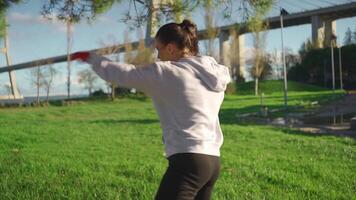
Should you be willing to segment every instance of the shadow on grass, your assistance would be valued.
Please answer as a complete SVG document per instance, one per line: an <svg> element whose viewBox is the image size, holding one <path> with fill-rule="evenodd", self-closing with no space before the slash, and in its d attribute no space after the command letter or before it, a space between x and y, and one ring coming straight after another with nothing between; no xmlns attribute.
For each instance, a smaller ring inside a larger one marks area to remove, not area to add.
<svg viewBox="0 0 356 200"><path fill-rule="evenodd" d="M328 94L316 94L318 95L313 94L295 95L289 97L289 100L293 101L294 100L312 101L319 101L323 103L326 102L342 99L341 98L345 96L342 94L334 94L330 93Z"/></svg>
<svg viewBox="0 0 356 200"><path fill-rule="evenodd" d="M144 102L148 101L150 98L144 95L138 94L130 94L123 96L119 96L114 99L114 101L112 100L107 96L106 95L102 96L97 96L82 98L72 98L68 100L68 99L55 100L51 100L49 101L49 105L58 107L71 105L83 103L100 102L106 102L111 103L109 102L114 102L121 99L127 99L139 101Z"/></svg>
<svg viewBox="0 0 356 200"><path fill-rule="evenodd" d="M260 105L256 105L252 106L246 106L242 108L224 108L220 109L219 115L220 123L223 124L240 124L239 121L239 115L250 113L257 113L260 111L261 107ZM271 110L277 109L281 109L285 106L281 105L267 105L268 109Z"/></svg>
<svg viewBox="0 0 356 200"><path fill-rule="evenodd" d="M260 106L251 106L238 109L221 109L219 115L221 124L230 125L248 126L255 127L262 127L267 126L271 129L285 134L312 137L328 136L331 137L348 137L356 140L356 135L354 131L347 131L349 130L341 131L335 131L327 130L324 128L320 128L320 131L316 132L310 132L306 131L298 130L292 127L290 128L286 126L279 126L270 124L263 120L265 118L261 117L261 121L258 121L260 117L256 117L256 122L245 122L239 119L239 114L255 112L259 112ZM282 109L284 106L269 106L269 109Z"/></svg>
<svg viewBox="0 0 356 200"><path fill-rule="evenodd" d="M323 132L319 133L305 132L304 131L287 128L279 128L275 127L276 130L281 131L286 134L293 135L305 136L310 137L319 137L321 136L326 137L324 136L333 137L348 137L352 139L356 139L354 134L345 134L333 132Z"/></svg>
<svg viewBox="0 0 356 200"><path fill-rule="evenodd" d="M245 95L235 95L237 96L233 95L235 96L230 96L226 98L224 98L224 101L227 102L233 101L234 102L238 101L253 100L260 100L260 97L259 96Z"/></svg>
<svg viewBox="0 0 356 200"><path fill-rule="evenodd" d="M117 119L119 120L113 119L106 119L102 120L98 120L90 121L90 123L101 123L110 125L113 124L127 123L144 124L151 124L158 123L160 122L156 119Z"/></svg>
<svg viewBox="0 0 356 200"><path fill-rule="evenodd" d="M144 102L148 101L150 98L150 97L143 95L138 95L132 94L134 95L129 95L122 98L126 98L139 101Z"/></svg>
<svg viewBox="0 0 356 200"><path fill-rule="evenodd" d="M312 93L308 94L295 94L289 95L288 99L291 101L300 100L311 101L315 101L317 100L322 101L337 100L343 97L345 95L343 94L337 94L339 93L334 94L330 93L320 94L315 94ZM240 101L249 100L255 100L259 101L261 97L260 96L246 95L241 95L237 94L236 96L230 96L224 99L224 101L237 101L242 100ZM283 97L283 93L279 94L268 94L263 97L266 100L283 100L284 96Z"/></svg>

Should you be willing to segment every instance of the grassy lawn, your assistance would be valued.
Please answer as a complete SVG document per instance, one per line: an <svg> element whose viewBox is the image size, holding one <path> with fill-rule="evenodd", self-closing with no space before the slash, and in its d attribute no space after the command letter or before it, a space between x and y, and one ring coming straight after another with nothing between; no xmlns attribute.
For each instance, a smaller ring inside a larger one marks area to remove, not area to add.
<svg viewBox="0 0 356 200"><path fill-rule="evenodd" d="M259 90L265 94L278 93L284 90L284 84L283 80L261 80L259 84ZM313 92L328 91L329 89L313 85L301 83L293 81L288 81L288 91L298 92L302 92L306 91ZM254 89L255 85L254 81L248 81L250 82L239 83L236 87L237 92L240 94L250 95L254 94Z"/></svg>
<svg viewBox="0 0 356 200"><path fill-rule="evenodd" d="M61 106L18 108L0 108L0 199L152 199L168 163L163 156L160 125L150 99L130 99L126 98L111 102L105 100L87 101L79 101L70 106ZM309 135L297 131L266 126L236 124L235 117L237 113L245 113L258 111L259 98L245 94L244 96L227 96L220 113L222 127L225 140L222 150L222 166L221 175L214 192L213 199L356 199L356 144L354 139L343 137ZM321 91L319 92L290 92L290 106L306 106L313 101L324 102L333 98L331 92ZM265 104L274 108L283 108L283 94L279 93L266 94Z"/></svg>

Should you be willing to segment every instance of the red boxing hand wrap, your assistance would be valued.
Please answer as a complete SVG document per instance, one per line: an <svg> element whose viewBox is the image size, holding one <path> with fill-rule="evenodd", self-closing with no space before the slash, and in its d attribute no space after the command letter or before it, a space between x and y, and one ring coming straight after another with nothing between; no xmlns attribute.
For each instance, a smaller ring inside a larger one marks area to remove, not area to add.
<svg viewBox="0 0 356 200"><path fill-rule="evenodd" d="M89 58L90 57L90 53L88 52L76 52L71 55L71 60L78 60L86 62Z"/></svg>

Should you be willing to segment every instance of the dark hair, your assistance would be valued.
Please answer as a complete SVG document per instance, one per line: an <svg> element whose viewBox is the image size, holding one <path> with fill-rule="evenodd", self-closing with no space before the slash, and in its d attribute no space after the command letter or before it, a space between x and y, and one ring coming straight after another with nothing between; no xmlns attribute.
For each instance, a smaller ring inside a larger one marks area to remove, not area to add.
<svg viewBox="0 0 356 200"><path fill-rule="evenodd" d="M190 50L190 51L193 55L197 55L199 52L198 46L197 27L194 23L189 20L184 19L182 23L178 24L176 23L169 23L162 26L158 31L155 37L157 39L162 43L165 45L174 42L180 50L186 48Z"/></svg>

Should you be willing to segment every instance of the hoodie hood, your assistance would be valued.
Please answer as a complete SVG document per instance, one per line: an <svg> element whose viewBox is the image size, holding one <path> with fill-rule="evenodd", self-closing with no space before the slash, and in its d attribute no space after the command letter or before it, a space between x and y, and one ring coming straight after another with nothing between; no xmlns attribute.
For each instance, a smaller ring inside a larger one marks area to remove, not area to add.
<svg viewBox="0 0 356 200"><path fill-rule="evenodd" d="M190 69L204 84L208 89L217 92L221 92L226 90L226 86L231 80L229 72L229 68L223 65L218 64L214 58L209 56L196 56L194 57L189 57L180 59L179 62L173 63L176 65L181 67Z"/></svg>

